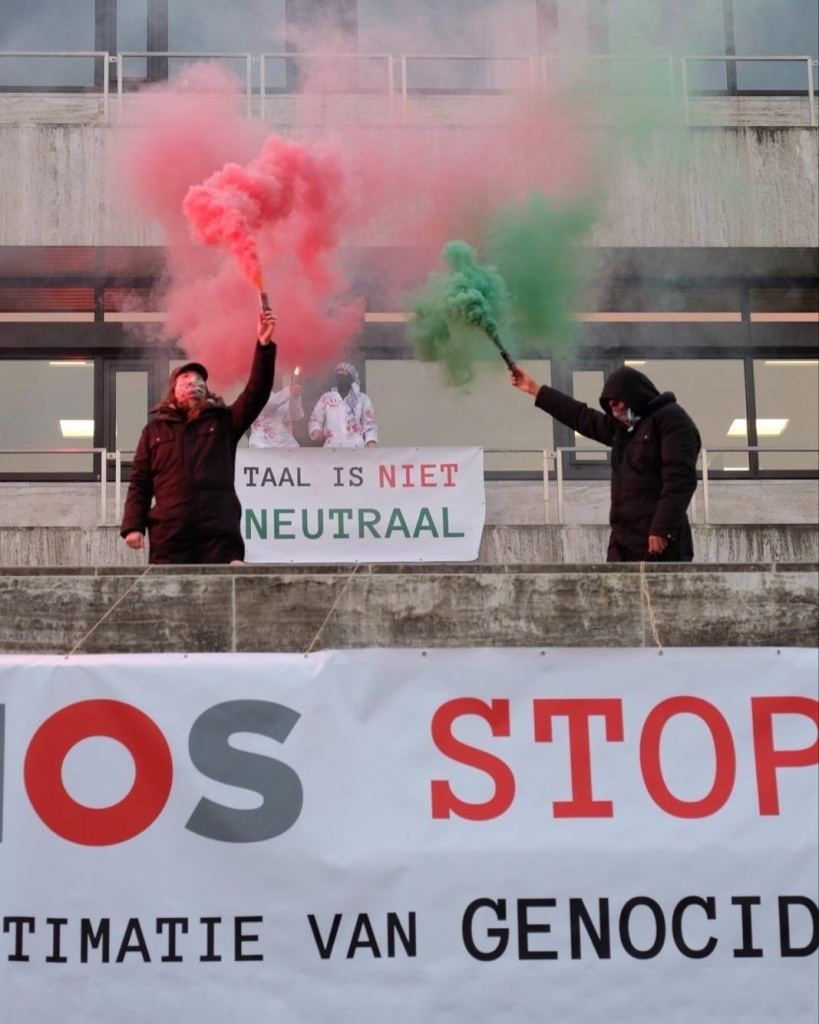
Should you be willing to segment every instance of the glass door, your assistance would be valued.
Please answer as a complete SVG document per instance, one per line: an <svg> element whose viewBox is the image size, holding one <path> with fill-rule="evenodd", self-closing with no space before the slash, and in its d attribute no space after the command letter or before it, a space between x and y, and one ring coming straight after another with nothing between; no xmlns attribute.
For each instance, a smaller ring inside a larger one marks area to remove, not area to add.
<svg viewBox="0 0 819 1024"><path fill-rule="evenodd" d="M122 458L122 474L124 481L129 478L134 455L141 432L148 420L149 411L158 400L157 374L154 364L147 360L120 361L122 360L106 360L105 373L104 406L105 441L109 451L120 450ZM109 466L109 480L114 478L114 466L112 462Z"/></svg>
<svg viewBox="0 0 819 1024"><path fill-rule="evenodd" d="M564 475L568 478L581 478L586 479L607 478L609 474L610 452L609 447L562 427L561 432L562 439L559 443L583 449L583 451L567 453L564 457ZM616 360L603 358L590 361L582 361L575 364L566 383L570 385L572 396L577 400L583 402L595 411L602 411L599 400L605 381L616 368Z"/></svg>

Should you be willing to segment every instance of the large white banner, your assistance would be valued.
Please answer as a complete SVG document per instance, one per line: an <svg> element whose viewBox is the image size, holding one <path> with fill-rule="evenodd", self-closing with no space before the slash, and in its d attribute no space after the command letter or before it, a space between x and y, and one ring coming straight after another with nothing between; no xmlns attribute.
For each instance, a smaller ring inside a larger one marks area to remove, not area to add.
<svg viewBox="0 0 819 1024"><path fill-rule="evenodd" d="M0 658L0 1015L4 1022L255 1022L495 1024L499 1022L815 1022L817 1010L817 652L806 650L384 650L318 654Z"/></svg>
<svg viewBox="0 0 819 1024"><path fill-rule="evenodd" d="M352 449L312 449L306 448L238 449L235 483L242 510L242 529L248 563L283 563L466 561L477 559L486 512L482 448L369 448Z"/></svg>

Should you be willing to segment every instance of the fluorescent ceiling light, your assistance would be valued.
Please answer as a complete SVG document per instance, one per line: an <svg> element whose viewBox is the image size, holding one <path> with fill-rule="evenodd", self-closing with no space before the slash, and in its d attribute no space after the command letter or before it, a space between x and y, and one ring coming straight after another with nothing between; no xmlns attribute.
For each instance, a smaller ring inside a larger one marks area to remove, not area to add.
<svg viewBox="0 0 819 1024"><path fill-rule="evenodd" d="M778 436L782 434L786 428L789 422L789 418L764 418L766 419L756 419L757 433L759 437L767 437ZM727 437L747 437L747 420L743 418L738 418L733 421L727 433Z"/></svg>
<svg viewBox="0 0 819 1024"><path fill-rule="evenodd" d="M669 312L657 311L655 312L587 312L578 314L578 319L584 322L594 323L742 323L742 312Z"/></svg>
<svg viewBox="0 0 819 1024"><path fill-rule="evenodd" d="M402 312L366 312L364 316L365 322L374 323L404 323L408 322L412 319L412 315Z"/></svg>
<svg viewBox="0 0 819 1024"><path fill-rule="evenodd" d="M645 365L646 361L644 360L624 360L624 366L641 366Z"/></svg>
<svg viewBox="0 0 819 1024"><path fill-rule="evenodd" d="M94 420L84 420L60 419L60 427L63 437L68 438L93 438L94 432Z"/></svg>
<svg viewBox="0 0 819 1024"><path fill-rule="evenodd" d="M135 311L130 312L122 311L116 312L106 312L104 315L104 322L127 323L131 322L140 323L161 323L166 321L168 315L164 312L157 312Z"/></svg>
<svg viewBox="0 0 819 1024"><path fill-rule="evenodd" d="M52 312L36 311L30 312L18 311L16 312L0 312L0 322L23 322L40 323L63 322L94 322L94 312Z"/></svg>
<svg viewBox="0 0 819 1024"><path fill-rule="evenodd" d="M819 322L819 312L755 312L750 315L751 322L770 323L784 322L801 323L806 323Z"/></svg>
<svg viewBox="0 0 819 1024"><path fill-rule="evenodd" d="M93 365L93 362L78 360L66 360L64 361L57 360L48 362L51 367L89 367Z"/></svg>
<svg viewBox="0 0 819 1024"><path fill-rule="evenodd" d="M819 366L819 360L815 360L807 359L803 360L797 359L784 359L780 360L764 360L765 365L776 366Z"/></svg>
<svg viewBox="0 0 819 1024"><path fill-rule="evenodd" d="M750 468L746 466L725 466L722 471L729 472L747 472Z"/></svg>

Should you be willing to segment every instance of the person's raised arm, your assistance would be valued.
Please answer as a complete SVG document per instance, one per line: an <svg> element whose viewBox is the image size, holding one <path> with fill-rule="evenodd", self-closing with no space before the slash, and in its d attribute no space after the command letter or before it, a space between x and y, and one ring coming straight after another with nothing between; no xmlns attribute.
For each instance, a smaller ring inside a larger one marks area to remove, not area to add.
<svg viewBox="0 0 819 1024"><path fill-rule="evenodd" d="M581 435L608 446L613 444L617 425L613 418L602 413L549 386L537 384L529 374L518 367L515 371L510 372L511 383L521 390L534 396L536 406Z"/></svg>
<svg viewBox="0 0 819 1024"><path fill-rule="evenodd" d="M276 392L272 392L267 402L264 407L263 412L272 412L286 403L292 401L290 387L286 387Z"/></svg>
<svg viewBox="0 0 819 1024"><path fill-rule="evenodd" d="M232 426L235 434L238 438L247 431L262 411L269 398L274 378L276 347L272 340L276 319L271 311L267 310L260 314L258 325L258 339L250 374L246 387L230 407Z"/></svg>

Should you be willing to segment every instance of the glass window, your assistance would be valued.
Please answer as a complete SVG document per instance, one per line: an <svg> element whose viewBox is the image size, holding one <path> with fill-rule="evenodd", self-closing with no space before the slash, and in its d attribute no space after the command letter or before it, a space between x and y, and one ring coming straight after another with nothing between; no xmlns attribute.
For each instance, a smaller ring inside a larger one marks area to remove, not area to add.
<svg viewBox="0 0 819 1024"><path fill-rule="evenodd" d="M116 412L115 427L115 445L120 451L125 452L128 459L135 450L142 430L147 420L149 382L147 370L127 371L118 369L115 373L115 408Z"/></svg>
<svg viewBox="0 0 819 1024"><path fill-rule="evenodd" d="M673 391L679 403L693 419L699 430L705 448L748 447L747 434L744 365L741 360L706 359L702 360L650 360L630 360L626 363L646 374L661 392ZM734 473L741 477L749 473L749 461L746 453L718 452L713 450L709 455L709 469Z"/></svg>
<svg viewBox="0 0 819 1024"><path fill-rule="evenodd" d="M381 445L408 446L478 445L488 449L509 449L511 454L486 454L485 468L489 470L542 470L542 449L553 447L552 419L536 410L530 398L509 385L502 363L495 372L481 368L467 389L456 389L443 383L439 365L411 360L371 360L366 361L366 391L373 402ZM540 383L551 384L551 363L547 360L533 360L520 363ZM538 450L528 454L516 454L521 448Z"/></svg>
<svg viewBox="0 0 819 1024"><path fill-rule="evenodd" d="M117 50L138 52L147 50L147 0L119 0L117 7ZM147 61L142 58L129 58L125 63L124 71L125 77L135 77L144 78L147 74ZM172 6L174 0L170 0Z"/></svg>
<svg viewBox="0 0 819 1024"><path fill-rule="evenodd" d="M600 409L599 399L605 382L605 374L603 370L575 370L573 374L572 384L573 388L573 396L576 400L584 403L594 410ZM608 447L575 432L574 437L574 446L599 450L601 454L593 452L580 452L574 453L574 460L580 462L587 461L596 462L605 461L608 457Z"/></svg>
<svg viewBox="0 0 819 1024"><path fill-rule="evenodd" d="M810 55L816 58L819 53L819 6L815 0L779 0L775 3L750 3L746 0L732 0L733 5L736 51L738 55ZM807 69L805 63L759 62L738 62L737 81L739 90L788 90L807 91Z"/></svg>
<svg viewBox="0 0 819 1024"><path fill-rule="evenodd" d="M5 0L0 6L0 49L8 51L91 50L95 48L95 13L93 0L63 0L47 3L25 3L20 0ZM23 86L94 86L94 60L90 58L4 58L0 59L0 85Z"/></svg>
<svg viewBox="0 0 819 1024"><path fill-rule="evenodd" d="M819 359L784 359L754 360L754 367L759 445L765 447L819 447ZM760 470L818 470L819 458L815 453L760 454Z"/></svg>
<svg viewBox="0 0 819 1024"><path fill-rule="evenodd" d="M62 358L55 360L3 360L0 364L0 449L92 448L94 444L94 362ZM0 455L0 473L40 473L47 472L80 473L93 471L93 456L53 454Z"/></svg>
<svg viewBox="0 0 819 1024"><path fill-rule="evenodd" d="M608 11L610 48L613 54L634 55L660 54L718 56L725 53L725 34L723 0L704 0L690 5L674 0L608 0ZM727 71L725 62L697 62L688 62L687 69L690 91L724 91L727 87ZM663 92L667 87L667 79L659 64L651 68L644 60L630 69L614 67L619 75L631 76L625 80L649 86L652 77Z"/></svg>
<svg viewBox="0 0 819 1024"><path fill-rule="evenodd" d="M536 51L536 10L533 0L510 0L501 7L492 0L417 0L358 0L359 48L361 52L374 53L483 56L488 54L527 55ZM528 78L528 66L525 62L469 60L409 60L407 68L408 87L412 90L456 91L471 90L508 90L520 88Z"/></svg>
<svg viewBox="0 0 819 1024"><path fill-rule="evenodd" d="M199 0L169 0L169 50L174 51L232 52L278 52L284 50L284 22L285 0L208 0L207 4Z"/></svg>
<svg viewBox="0 0 819 1024"><path fill-rule="evenodd" d="M560 53L569 54L585 54L589 52L589 20L588 3L576 0L557 0L558 49Z"/></svg>

